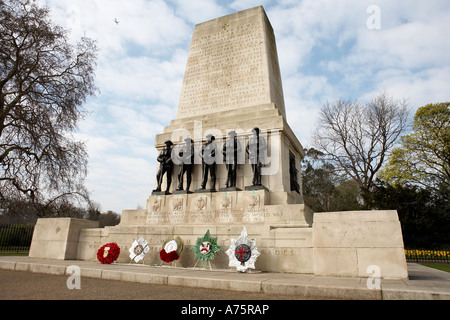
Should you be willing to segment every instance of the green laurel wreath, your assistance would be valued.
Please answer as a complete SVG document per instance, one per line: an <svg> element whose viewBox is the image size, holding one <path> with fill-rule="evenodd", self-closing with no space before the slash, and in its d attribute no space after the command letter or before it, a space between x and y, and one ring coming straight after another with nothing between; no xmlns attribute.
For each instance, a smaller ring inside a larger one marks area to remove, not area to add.
<svg viewBox="0 0 450 320"><path fill-rule="evenodd" d="M202 266L204 266L207 261L210 260L214 260L215 253L223 249L221 247L217 245L217 241L218 237L211 237L210 235L210 231L208 230L204 236L200 238L197 238L197 240L196 245L190 248L195 254L194 258L197 259L201 261ZM209 252L205 254L201 253L200 248L200 247L203 242L209 242L210 244L210 250Z"/></svg>

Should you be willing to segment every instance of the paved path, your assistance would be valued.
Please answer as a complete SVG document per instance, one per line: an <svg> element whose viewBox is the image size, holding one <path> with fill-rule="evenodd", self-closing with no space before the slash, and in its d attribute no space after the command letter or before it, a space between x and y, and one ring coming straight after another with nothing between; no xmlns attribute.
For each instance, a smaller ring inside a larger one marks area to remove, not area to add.
<svg viewBox="0 0 450 320"><path fill-rule="evenodd" d="M104 300L110 299L115 300L290 300L292 299L297 300L314 299L314 297L309 298L286 295L266 294L258 292L246 292L214 289L148 284L124 281L119 281L82 277L80 280L80 289L68 289L67 284L69 275L58 275L38 273L33 273L22 271L0 270L0 300L18 300L22 299L31 300Z"/></svg>
<svg viewBox="0 0 450 320"><path fill-rule="evenodd" d="M408 264L409 280L393 280L381 279L378 288L372 289L368 288L366 278L322 277L307 274L257 273L239 273L222 270L196 270L185 268L156 267L121 264L103 265L97 262L35 259L27 257L0 257L0 299L159 299L163 300L180 299L186 300L205 299L224 299L251 300L264 299L367 299L371 300L412 299L441 299L450 300L450 273L414 264ZM67 281L72 273L67 273L69 266L75 266L80 270L80 290L67 288Z"/></svg>

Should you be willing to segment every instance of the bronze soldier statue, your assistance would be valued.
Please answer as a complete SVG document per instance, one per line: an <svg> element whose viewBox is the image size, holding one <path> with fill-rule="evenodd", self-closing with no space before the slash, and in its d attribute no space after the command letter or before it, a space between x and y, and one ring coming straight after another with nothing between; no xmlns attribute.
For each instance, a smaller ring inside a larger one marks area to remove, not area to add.
<svg viewBox="0 0 450 320"><path fill-rule="evenodd" d="M225 143L224 143L222 152L225 159L226 166L227 170L226 188L232 187L236 187L237 164L238 160L238 155L241 151L241 147L240 143L237 139L237 135L235 131L231 131L228 133L229 137Z"/></svg>
<svg viewBox="0 0 450 320"><path fill-rule="evenodd" d="M181 161L180 167L178 175L178 184L177 191L183 190L183 178L185 172L186 174L186 191L190 192L189 190L191 183L192 175L192 171L194 164L194 149L192 145L192 141L190 137L185 139L185 144L179 152L179 156Z"/></svg>
<svg viewBox="0 0 450 320"><path fill-rule="evenodd" d="M257 128L252 129L253 136L250 138L246 148L246 152L248 153L250 163L252 167L253 173L253 178L252 182L253 186L262 186L261 179L261 168L263 164L263 161L267 146L265 139L259 135L261 129Z"/></svg>
<svg viewBox="0 0 450 320"><path fill-rule="evenodd" d="M201 185L201 189L205 189L208 178L208 170L211 177L211 190L215 191L216 173L215 174L216 166L216 147L215 138L212 134L206 135L207 141L202 147L200 155L202 159L202 167L203 179Z"/></svg>
<svg viewBox="0 0 450 320"><path fill-rule="evenodd" d="M165 143L165 148L158 154L157 160L160 164L160 166L157 175L157 188L153 191L161 192L161 186L164 174L166 174L167 182L166 193L168 193L171 185L172 179L173 164L171 156L173 143L168 139Z"/></svg>

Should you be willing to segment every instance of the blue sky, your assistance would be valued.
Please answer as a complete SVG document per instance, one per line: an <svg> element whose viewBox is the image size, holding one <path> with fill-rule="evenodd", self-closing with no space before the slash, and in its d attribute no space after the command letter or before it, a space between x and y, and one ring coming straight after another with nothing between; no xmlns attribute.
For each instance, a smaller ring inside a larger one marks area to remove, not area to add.
<svg viewBox="0 0 450 320"><path fill-rule="evenodd" d="M156 161L157 154L153 139L175 118L191 39L195 24L260 5L264 7L275 33L281 71L288 122L305 148L309 147L311 132L315 125L320 108L326 101L333 101L339 98L369 100L382 89L397 99L406 99L413 111L426 103L450 101L450 2L446 0L408 0L402 1L346 0L263 1L160 0L40 0L50 7L53 21L71 31L70 38L74 43L84 35L97 40L99 49L96 83L100 90L98 96L89 99L85 106L89 114L79 125L76 138L86 142L89 155L89 173L85 182L94 200L101 205L101 210L112 210L120 213L125 209L135 209L138 205L145 207L147 199L155 185Z"/></svg>

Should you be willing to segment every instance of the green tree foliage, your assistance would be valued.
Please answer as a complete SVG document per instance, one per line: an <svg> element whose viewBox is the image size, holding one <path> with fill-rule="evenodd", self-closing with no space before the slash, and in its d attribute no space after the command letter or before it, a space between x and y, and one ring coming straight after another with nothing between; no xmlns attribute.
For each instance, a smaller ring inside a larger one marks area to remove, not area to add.
<svg viewBox="0 0 450 320"><path fill-rule="evenodd" d="M106 226L114 226L120 223L121 217L122 216L117 213L112 211L108 211L108 212L100 214L98 218L99 223L99 227L102 228Z"/></svg>
<svg viewBox="0 0 450 320"><path fill-rule="evenodd" d="M402 227L404 242L406 247L421 248L447 248L450 244L450 222L449 199L441 192L433 192L432 190L423 188L418 185L390 185L383 181L377 180L376 187L373 188L370 199L374 208L382 210L397 210Z"/></svg>
<svg viewBox="0 0 450 320"><path fill-rule="evenodd" d="M412 132L401 138L401 146L393 150L387 165L379 174L380 180L370 195L373 207L380 209L397 209L401 223L406 246L420 248L433 248L448 247L450 243L450 192L450 103L428 104L418 109L414 117Z"/></svg>
<svg viewBox="0 0 450 320"><path fill-rule="evenodd" d="M358 198L359 190L357 184L350 180L342 179L335 167L331 163L326 160L325 154L313 148L305 149L305 157L302 163L302 185L304 201L310 208L316 212L356 210L361 208Z"/></svg>
<svg viewBox="0 0 450 320"><path fill-rule="evenodd" d="M436 190L448 190L450 186L450 102L444 103L428 104L418 109L415 115L412 132L401 139L402 145L394 150L390 158L387 166L383 171L381 177L391 184L395 184L404 185L411 182Z"/></svg>

